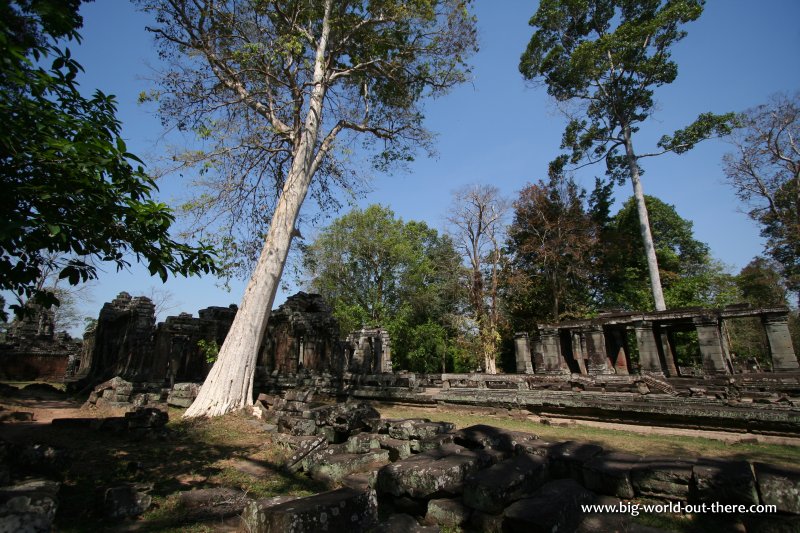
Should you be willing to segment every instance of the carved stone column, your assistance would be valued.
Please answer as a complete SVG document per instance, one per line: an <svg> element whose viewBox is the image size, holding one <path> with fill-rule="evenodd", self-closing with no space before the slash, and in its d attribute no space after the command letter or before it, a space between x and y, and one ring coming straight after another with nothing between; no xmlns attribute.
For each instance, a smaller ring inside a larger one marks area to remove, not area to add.
<svg viewBox="0 0 800 533"><path fill-rule="evenodd" d="M794 351L792 342L788 327L788 317L786 313L775 313L773 314L762 315L762 322L768 340L773 366L773 371L787 371L798 370L799 366L797 357Z"/></svg>
<svg viewBox="0 0 800 533"><path fill-rule="evenodd" d="M559 333L557 328L542 328L540 331L543 365L544 372L555 374L567 374L569 371L561 354Z"/></svg>
<svg viewBox="0 0 800 533"><path fill-rule="evenodd" d="M723 346L719 321L716 317L706 316L698 316L693 319L698 335L698 340L703 363L704 372L707 374L729 374L730 372Z"/></svg>
<svg viewBox="0 0 800 533"><path fill-rule="evenodd" d="M670 377L677 377L679 374L675 360L675 354L673 349L672 334L663 327L659 326L659 330L661 351L663 358L665 374Z"/></svg>
<svg viewBox="0 0 800 533"><path fill-rule="evenodd" d="M607 352L604 331L600 325L585 329L584 333L589 363L588 368L590 374L613 374L616 373L609 363Z"/></svg>
<svg viewBox="0 0 800 533"><path fill-rule="evenodd" d="M580 374L584 375L588 374L585 361L586 357L584 350L584 342L582 334L577 331L571 331L569 337L571 344L571 348L572 358L577 365Z"/></svg>
<svg viewBox="0 0 800 533"><path fill-rule="evenodd" d="M654 329L653 323L649 321L639 321L634 324L634 328L636 336L639 355L640 368L642 372L646 372L654 374L663 374L659 356L658 343Z"/></svg>
<svg viewBox="0 0 800 533"><path fill-rule="evenodd" d="M516 372L519 374L530 374L534 373L528 339L528 334L525 332L519 332L515 334L514 342L516 363Z"/></svg>

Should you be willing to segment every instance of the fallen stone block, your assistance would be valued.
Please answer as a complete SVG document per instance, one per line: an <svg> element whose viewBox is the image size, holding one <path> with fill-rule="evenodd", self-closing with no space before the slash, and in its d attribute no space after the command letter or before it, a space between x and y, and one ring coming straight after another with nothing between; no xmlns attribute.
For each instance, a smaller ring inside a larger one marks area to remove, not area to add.
<svg viewBox="0 0 800 533"><path fill-rule="evenodd" d="M583 465L596 456L603 452L603 448L600 446L572 441L561 442L548 447L547 456L550 462L550 476L555 479L570 478L575 480L583 484Z"/></svg>
<svg viewBox="0 0 800 533"><path fill-rule="evenodd" d="M548 457L550 453L550 449L554 446L554 443L540 440L537 439L519 443L515 446L514 453L517 454L525 454L536 455L544 457Z"/></svg>
<svg viewBox="0 0 800 533"><path fill-rule="evenodd" d="M365 532L377 524L377 505L373 491L361 491L350 488L342 488L303 498L298 498L287 502L269 505L260 500L247 505L242 516L242 529L251 533L270 533L281 532L304 533L317 533L321 531L357 533Z"/></svg>
<svg viewBox="0 0 800 533"><path fill-rule="evenodd" d="M251 499L247 497L246 493L238 490L222 487L216 487L182 492L177 496L182 513L186 515L187 521L201 521L221 519L240 515Z"/></svg>
<svg viewBox="0 0 800 533"><path fill-rule="evenodd" d="M523 432L513 431L482 424L478 424L460 430L455 433L455 442L469 448L489 448L504 452L508 454L512 453L518 445L523 446L539 439L533 434Z"/></svg>
<svg viewBox="0 0 800 533"><path fill-rule="evenodd" d="M170 394L167 399L167 405L174 407L184 408L188 408L193 402L195 398L182 398L176 397Z"/></svg>
<svg viewBox="0 0 800 533"><path fill-rule="evenodd" d="M313 401L314 395L314 391L311 389L302 390L300 389L292 389L286 391L283 396L284 399L289 401L302 402L307 403Z"/></svg>
<svg viewBox="0 0 800 533"><path fill-rule="evenodd" d="M609 453L609 454L597 456L585 463L583 468L584 488L597 493L627 499L633 498L635 496L630 475L632 468L641 461L641 456L619 453Z"/></svg>
<svg viewBox="0 0 800 533"><path fill-rule="evenodd" d="M464 504L472 508L486 513L495 514L501 513L510 503L522 497L530 495L543 485L547 479L547 460L540 456L528 455L519 455L472 474L466 479L464 488L463 499Z"/></svg>
<svg viewBox="0 0 800 533"><path fill-rule="evenodd" d="M298 436L311 436L317 434L317 425L314 420L288 415L282 415L277 420L278 432L287 433Z"/></svg>
<svg viewBox="0 0 800 533"><path fill-rule="evenodd" d="M784 467L755 462L753 465L758 486L758 491L761 496L761 503L767 505L775 505L778 512L792 513L800 516L800 469Z"/></svg>
<svg viewBox="0 0 800 533"><path fill-rule="evenodd" d="M690 493L691 500L695 502L754 505L759 501L754 477L750 464L745 461L717 461L704 459L693 466L693 475Z"/></svg>
<svg viewBox="0 0 800 533"><path fill-rule="evenodd" d="M148 492L152 490L152 484L126 484L108 488L101 491L100 506L100 510L103 516L107 519L116 519L134 517L142 514L149 509L152 503L152 499Z"/></svg>
<svg viewBox="0 0 800 533"><path fill-rule="evenodd" d="M356 432L370 429L376 419L380 419L380 414L370 405L366 402L345 402L317 407L309 410L308 417L316 422L318 426L328 426L335 432L345 435L345 439L350 435Z"/></svg>
<svg viewBox="0 0 800 533"><path fill-rule="evenodd" d="M693 461L663 457L646 457L631 469L630 477L635 495L655 497L661 499L688 501L689 498Z"/></svg>
<svg viewBox="0 0 800 533"><path fill-rule="evenodd" d="M433 499L428 502L427 511L425 517L426 522L451 528L460 527L467 523L470 517L471 511L460 499Z"/></svg>
<svg viewBox="0 0 800 533"><path fill-rule="evenodd" d="M511 533L546 533L574 531L583 519L581 505L588 504L593 501L594 495L585 489L573 479L563 479L550 482L540 488L533 496L519 500L508 507L503 513L503 531Z"/></svg>
<svg viewBox="0 0 800 533"><path fill-rule="evenodd" d="M127 393L129 394L133 392L133 383L129 382L118 376L117 376L94 387L94 392L98 394L102 393L108 390L118 391L121 393Z"/></svg>
<svg viewBox="0 0 800 533"><path fill-rule="evenodd" d="M383 433L388 434L391 427L395 427L407 422L410 426L414 424L426 423L430 422L430 419L424 418L412 418L408 419L379 419L373 423L372 431L378 433Z"/></svg>
<svg viewBox="0 0 800 533"><path fill-rule="evenodd" d="M0 487L0 517L6 517L17 514L17 518L10 519L9 523L20 523L24 524L27 519L36 524L47 524L52 525L58 506L58 500L57 496L61 485L57 482L46 480L30 480L10 486ZM0 531L18 531L14 530L3 529L4 520L0 519Z"/></svg>
<svg viewBox="0 0 800 533"><path fill-rule="evenodd" d="M310 465L307 470L311 476L315 479L337 482L349 475L358 472L375 469L389 462L389 454L388 450L377 449L363 454L355 453L334 454L326 457L323 461Z"/></svg>
<svg viewBox="0 0 800 533"><path fill-rule="evenodd" d="M292 455L287 462L287 466L290 470L295 471L301 467L301 463L307 456L313 452L326 448L328 443L324 436L309 436L307 437L299 437L293 441L294 451Z"/></svg>
<svg viewBox="0 0 800 533"><path fill-rule="evenodd" d="M452 454L453 450L435 450L421 454L385 466L377 473L376 490L380 493L386 493L396 496L406 495L417 498L460 494L463 490L463 483L468 475L489 464L490 460L484 454L451 445L452 448L459 448L463 450Z"/></svg>
<svg viewBox="0 0 800 533"><path fill-rule="evenodd" d="M455 434L451 432L447 433L440 433L420 440L414 443L416 446L418 452L425 452L439 448L446 444L454 443Z"/></svg>
<svg viewBox="0 0 800 533"><path fill-rule="evenodd" d="M381 442L380 435L371 433L360 433L350 436L345 444L345 448L348 453L366 453L381 447Z"/></svg>
<svg viewBox="0 0 800 533"><path fill-rule="evenodd" d="M411 442L407 440L394 439L384 434L380 434L379 436L383 437L379 442L380 447L389 451L390 455L390 460L394 462L398 460L404 459L412 455L412 449Z"/></svg>

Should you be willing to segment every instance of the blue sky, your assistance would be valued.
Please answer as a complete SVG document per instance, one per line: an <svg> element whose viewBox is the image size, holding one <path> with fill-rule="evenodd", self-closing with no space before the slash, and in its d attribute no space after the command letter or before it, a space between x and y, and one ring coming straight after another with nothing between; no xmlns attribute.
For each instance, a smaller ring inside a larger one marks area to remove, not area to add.
<svg viewBox="0 0 800 533"><path fill-rule="evenodd" d="M542 88L527 87L517 70L518 59L533 30L526 24L536 8L537 2L477 0L473 7L478 19L480 51L473 59L473 81L454 90L451 94L426 104L427 126L438 134L436 159L418 158L407 172L373 176L372 191L358 204L384 203L405 219L423 220L433 227L442 228L452 191L466 184L493 183L512 199L525 184L545 177L548 163L557 153L565 122ZM639 153L654 147L659 136L689 124L701 112L739 111L765 102L772 93L800 90L800 2L793 0L726 0L709 2L700 20L687 26L688 36L673 49L680 70L676 82L655 92L659 111L635 140ZM139 92L151 89L152 66L159 63L151 35L144 28L152 21L125 0L99 0L84 6L83 44L69 46L86 71L80 82L87 93L97 89L117 96L124 134L130 150L148 162L164 151L164 144L181 140L165 136L153 109L136 104ZM696 238L709 244L714 257L738 270L763 250L757 227L747 217L724 179L720 158L731 147L722 141L707 141L685 155L645 159L644 191L676 206L679 215L694 222ZM168 289L179 306L171 313L239 302L245 282L233 282L230 293L219 288L213 278L170 279L166 285L148 275L146 268L136 264L126 273L109 268L92 287L92 301L83 305L88 316L96 316L101 305L123 290L144 295L153 287ZM162 199L172 200L188 187L188 182L174 178L161 183ZM589 189L604 169L594 166L577 175L578 182ZM631 196L629 184L615 190L619 203ZM303 228L307 238L315 228ZM279 294L276 305L287 295Z"/></svg>

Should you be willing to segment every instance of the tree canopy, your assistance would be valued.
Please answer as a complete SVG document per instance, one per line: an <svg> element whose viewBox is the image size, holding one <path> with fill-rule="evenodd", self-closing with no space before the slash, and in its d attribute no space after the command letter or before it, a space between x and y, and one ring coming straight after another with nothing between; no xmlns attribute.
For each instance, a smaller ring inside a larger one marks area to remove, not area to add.
<svg viewBox="0 0 800 533"><path fill-rule="evenodd" d="M431 135L424 127L422 100L444 94L450 87L467 79L466 59L475 48L474 18L467 10L468 0L427 0L418 2L357 0L337 1L300 1L136 0L143 9L155 14L158 25L152 28L168 66L159 79L160 87L143 97L157 101L163 122L196 135L201 144L172 154L180 172L193 175L192 198L183 205L192 234L204 236L217 243L228 275L249 276L259 255L272 213L293 166L303 162L304 170L314 177L309 192L323 210L338 211L341 198L362 193L371 166L382 172L414 159L417 149L432 150ZM320 108L309 114L312 99Z"/></svg>
<svg viewBox="0 0 800 533"><path fill-rule="evenodd" d="M311 289L323 295L331 304L345 334L363 326L380 325L391 330L395 362L407 369L434 370L442 368L440 362L446 349L447 331L446 315L454 310L459 294L459 258L449 237L439 234L424 223L398 219L390 209L379 205L372 205L363 210L356 209L337 219L321 232L311 245L304 248L304 265Z"/></svg>
<svg viewBox="0 0 800 533"><path fill-rule="evenodd" d="M111 262L119 269L129 265L131 257L146 264L152 274L166 279L169 273L186 275L215 270L209 248L188 246L172 238L169 231L174 218L171 209L152 198L157 184L145 172L139 159L125 149L114 98L97 91L88 99L79 92L76 77L82 68L67 49L59 47L60 40L78 40L82 21L78 13L79 1L44 0L35 2L19 0L0 4L0 151L0 210L7 215L0 222L0 289L13 291L22 298L47 306L59 303L56 295L37 284L45 262L55 254L58 276L73 285L97 277L98 262Z"/></svg>
<svg viewBox="0 0 800 533"><path fill-rule="evenodd" d="M645 153L634 151L633 136L654 111L654 88L673 82L677 75L677 64L671 60L670 47L687 35L680 25L697 19L702 12L703 0L542 0L530 23L536 30L521 58L519 68L525 78L546 83L548 93L560 102L570 102L579 106L571 115L562 139L562 147L570 152L553 160L554 171L559 172L567 164L605 162L608 176L621 182L629 178L633 186L655 308L659 310L665 309L658 266L640 179L642 170L638 164L642 159L670 152L683 153L705 138L729 133L733 115L700 114L695 122L683 129L662 137L653 151Z"/></svg>
<svg viewBox="0 0 800 533"><path fill-rule="evenodd" d="M508 269L506 273L507 297L511 306L524 314L526 307L533 318L555 322L567 317L581 316L587 312L590 274L592 267L592 256L596 242L596 227L584 207L585 193L573 180L560 174L552 174L548 182L541 181L524 187L514 205L514 219L508 231L509 236L507 250L510 256Z"/></svg>
<svg viewBox="0 0 800 533"><path fill-rule="evenodd" d="M724 161L725 172L738 197L749 207L748 215L761 226L761 235L767 239L765 247L769 256L779 264L789 288L795 292L800 291L800 92L791 96L775 95L769 103L752 108L740 115L740 127L731 138L736 151L725 155Z"/></svg>

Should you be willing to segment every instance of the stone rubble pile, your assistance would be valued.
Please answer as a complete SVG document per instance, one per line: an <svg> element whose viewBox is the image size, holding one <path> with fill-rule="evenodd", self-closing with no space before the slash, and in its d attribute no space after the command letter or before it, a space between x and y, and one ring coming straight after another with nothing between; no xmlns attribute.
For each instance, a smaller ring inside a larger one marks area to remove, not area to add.
<svg viewBox="0 0 800 533"><path fill-rule="evenodd" d="M117 376L94 387L84 407L129 408L147 406L154 406L163 408L167 406L185 408L190 406L199 392L200 384L194 383L175 383L171 388L155 383L138 382L134 383Z"/></svg>
<svg viewBox="0 0 800 533"><path fill-rule="evenodd" d="M451 424L430 422L426 419L384 420L367 403L314 404L312 392L295 390L283 397L260 395L257 410L295 449L286 467L344 487L306 498L257 500L249 503L242 515L243 530L254 532L281 531L434 531L457 528L467 531L540 532L629 530L636 527L629 514L584 514L580 505L596 503L612 505L632 499L654 502L697 504L777 505L777 513L739 515L744 531L760 531L770 527L788 531L800 527L800 470L736 460L647 457L606 451L600 446L576 442L545 442L534 435L480 425L455 431Z"/></svg>

